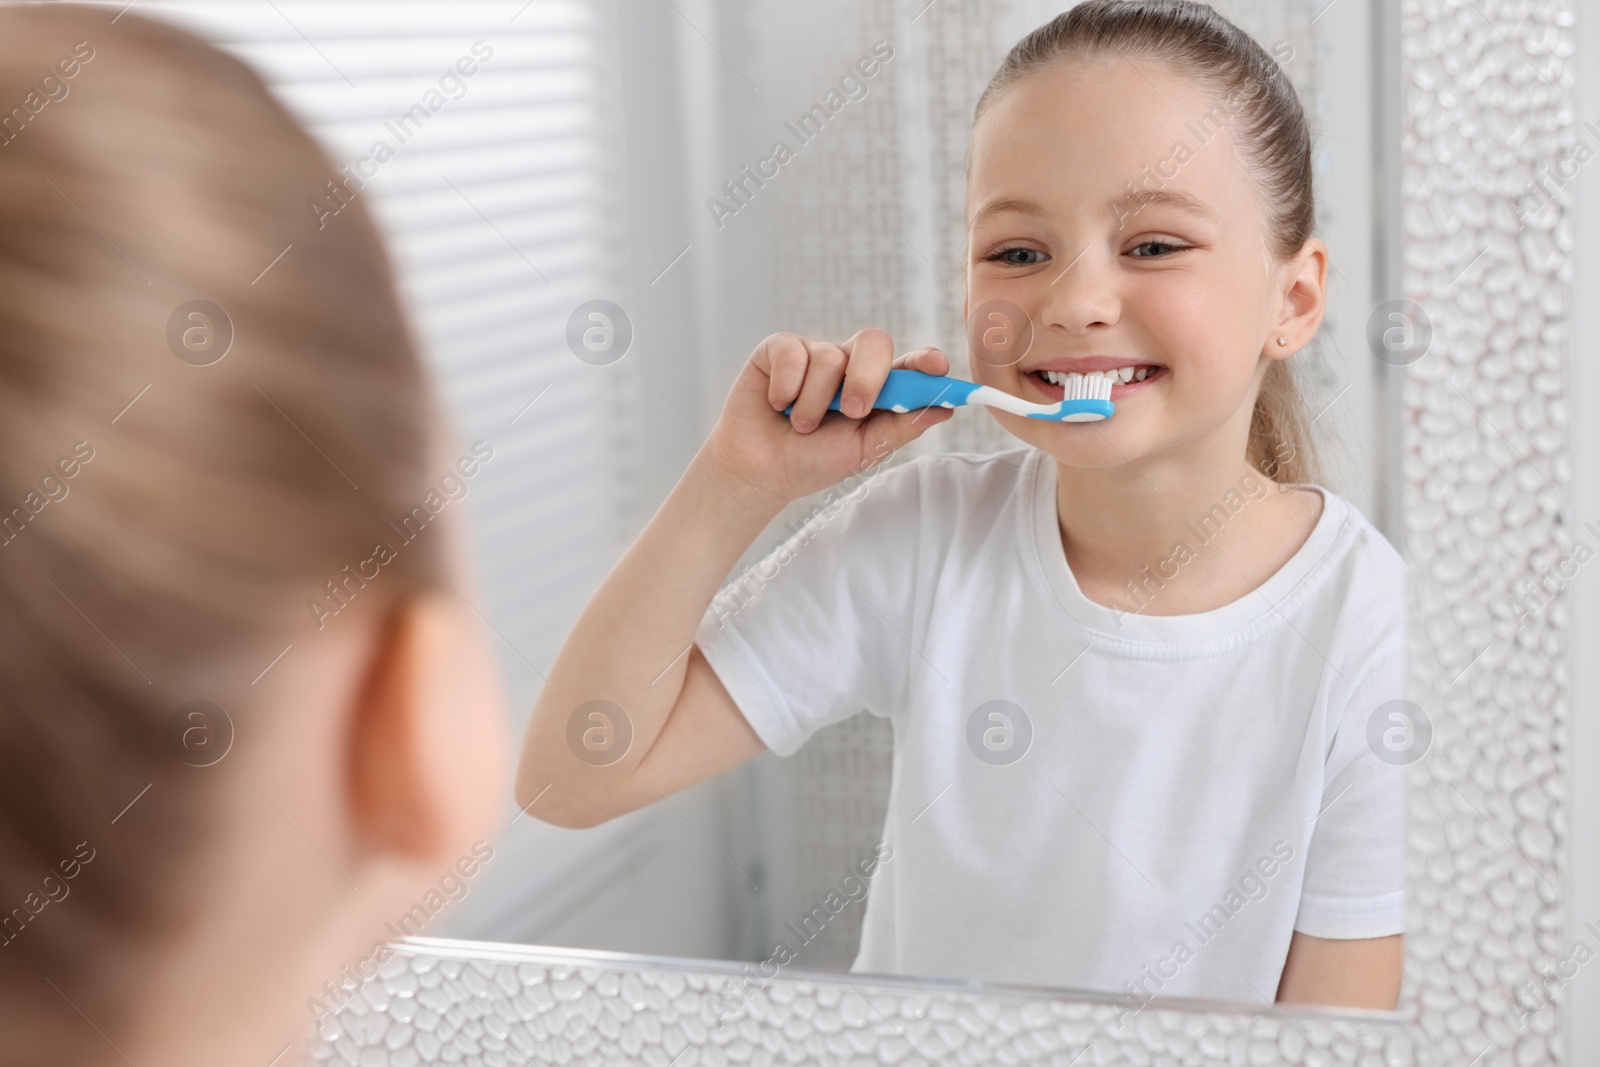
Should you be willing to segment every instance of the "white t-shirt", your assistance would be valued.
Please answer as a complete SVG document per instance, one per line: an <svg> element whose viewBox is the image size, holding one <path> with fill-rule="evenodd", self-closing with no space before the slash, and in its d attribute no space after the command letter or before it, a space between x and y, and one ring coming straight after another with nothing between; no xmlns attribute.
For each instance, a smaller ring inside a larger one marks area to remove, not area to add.
<svg viewBox="0 0 1600 1067"><path fill-rule="evenodd" d="M1294 929L1325 938L1370 938L1404 930L1405 767L1379 757L1367 737L1381 705L1404 697L1404 565L1398 553L1349 502L1320 486L1324 509L1305 545L1255 592L1212 611L1177 616L1118 612L1086 598L1067 565L1055 509L1057 466L1044 452L1026 446L992 454L928 454L859 479L711 602L696 642L752 727L774 753L789 756L817 729L866 709L893 722L893 775L884 838L891 850L872 878L856 970L1113 991L1135 1008L1154 995L1272 1001ZM1270 485L1258 478L1212 513L1213 528L1259 500Z"/></svg>

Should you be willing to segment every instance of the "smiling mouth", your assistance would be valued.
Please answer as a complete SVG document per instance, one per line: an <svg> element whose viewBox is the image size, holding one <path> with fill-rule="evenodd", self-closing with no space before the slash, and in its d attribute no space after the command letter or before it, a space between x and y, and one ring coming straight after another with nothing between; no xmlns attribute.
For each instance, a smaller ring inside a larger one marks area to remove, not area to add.
<svg viewBox="0 0 1600 1067"><path fill-rule="evenodd" d="M1066 393L1065 383L1074 379L1093 378L1109 378L1114 382L1111 397L1113 402L1132 393L1142 390L1151 382L1164 378L1169 372L1165 366L1155 365L1143 365L1136 367L1126 367L1111 371L1080 373L1071 373L1048 371L1030 371L1023 374L1035 387L1052 400L1060 401Z"/></svg>

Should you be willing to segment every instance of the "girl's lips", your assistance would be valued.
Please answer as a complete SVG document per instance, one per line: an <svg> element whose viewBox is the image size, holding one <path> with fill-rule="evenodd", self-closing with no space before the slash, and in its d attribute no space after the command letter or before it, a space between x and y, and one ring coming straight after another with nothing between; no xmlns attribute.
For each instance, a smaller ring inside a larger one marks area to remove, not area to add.
<svg viewBox="0 0 1600 1067"><path fill-rule="evenodd" d="M1119 382L1114 384L1111 396L1113 404L1157 381L1163 379L1170 371L1164 366L1154 371L1141 381ZM1022 376L1048 398L1047 402L1054 403L1063 399L1065 391L1063 386L1051 383L1038 372L1027 372Z"/></svg>

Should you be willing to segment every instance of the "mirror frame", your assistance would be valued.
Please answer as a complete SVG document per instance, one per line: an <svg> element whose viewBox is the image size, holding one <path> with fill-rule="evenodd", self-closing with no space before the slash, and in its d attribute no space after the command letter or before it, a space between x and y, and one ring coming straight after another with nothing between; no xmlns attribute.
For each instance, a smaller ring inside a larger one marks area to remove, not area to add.
<svg viewBox="0 0 1600 1067"><path fill-rule="evenodd" d="M1181 1062L1276 1063L1354 1063L1375 1055L1385 1064L1414 1062L1409 1034L1388 1013L1157 997L1126 1017L1118 997L1110 993L941 979L786 970L774 979L756 979L743 999L732 986L750 977L743 963L429 938L407 938L367 983L321 1023L312 1056L317 1061L365 1062L365 1050L384 1049L389 1062L446 1062L438 1055L447 1043L464 1063L613 1062L616 1055L662 1067L762 1061L775 1062L802 1050L804 1063L896 1062L913 1055L926 1062L1074 1063L1094 1047L1102 1052L1085 1063L1146 1063L1164 1055Z"/></svg>
<svg viewBox="0 0 1600 1067"><path fill-rule="evenodd" d="M528 1062L532 1042L574 1061L626 1055L665 1065L771 1058L799 1049L814 1060L848 1056L889 1063L914 1053L930 1060L1069 1063L1093 1046L1092 1063L1190 1062L1351 1064L1565 1062L1563 1006L1537 992L1567 958L1568 731L1570 616L1556 605L1507 635L1503 610L1522 584L1569 554L1574 532L1569 433L1561 404L1569 386L1570 210L1554 198L1536 211L1503 191L1535 177L1537 161L1564 156L1575 135L1574 13L1568 0L1535 0L1522 24L1467 3L1452 10L1420 0L1368 0L1376 30L1375 305L1403 296L1432 320L1432 348L1406 367L1377 367L1388 470L1380 488L1413 575L1408 688L1432 721L1432 748L1409 768L1406 971L1399 1014L1159 998L1118 1029L1115 994L937 980L785 971L751 995L719 1039L710 994L744 972L738 963L476 942L412 939L319 1025L311 1057L358 1063L364 1050L383 1050L389 1062L437 1062L446 1042L467 1062ZM1503 146L1511 130L1536 147L1522 158ZM1517 356L1538 359L1539 390L1525 364L1506 372Z"/></svg>

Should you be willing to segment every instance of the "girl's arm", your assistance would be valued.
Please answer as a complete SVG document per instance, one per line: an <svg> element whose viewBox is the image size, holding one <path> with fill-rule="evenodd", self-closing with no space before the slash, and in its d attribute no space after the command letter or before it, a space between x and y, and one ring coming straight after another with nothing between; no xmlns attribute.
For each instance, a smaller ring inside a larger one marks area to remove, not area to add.
<svg viewBox="0 0 1600 1067"><path fill-rule="evenodd" d="M760 753L764 747L692 641L702 614L734 563L782 506L725 483L702 455L696 457L637 540L615 566L580 615L551 670L527 725L516 786L518 804L540 819L567 827L590 826L643 806ZM610 723L614 738L631 731L626 753L616 762L601 767L580 759L569 745L568 722L579 705L599 698L619 706L627 724Z"/></svg>
<svg viewBox="0 0 1600 1067"><path fill-rule="evenodd" d="M568 634L528 720L516 782L517 803L535 817L566 827L587 827L646 805L757 755L764 746L693 642L708 605L740 556L788 502L832 485L953 415L953 409L937 408L901 413L870 409L892 366L945 375L949 360L935 349L921 349L894 359L892 341L880 330L864 330L840 345L778 333L760 344L736 381L713 431L654 517L603 582ZM597 740L618 739L615 749L587 750L571 741L574 717ZM842 384L847 398L863 400L862 418L827 411Z"/></svg>
<svg viewBox="0 0 1600 1067"><path fill-rule="evenodd" d="M1294 931L1277 994L1277 1002L1393 1010L1398 1006L1403 964L1402 935L1357 939L1325 939Z"/></svg>

